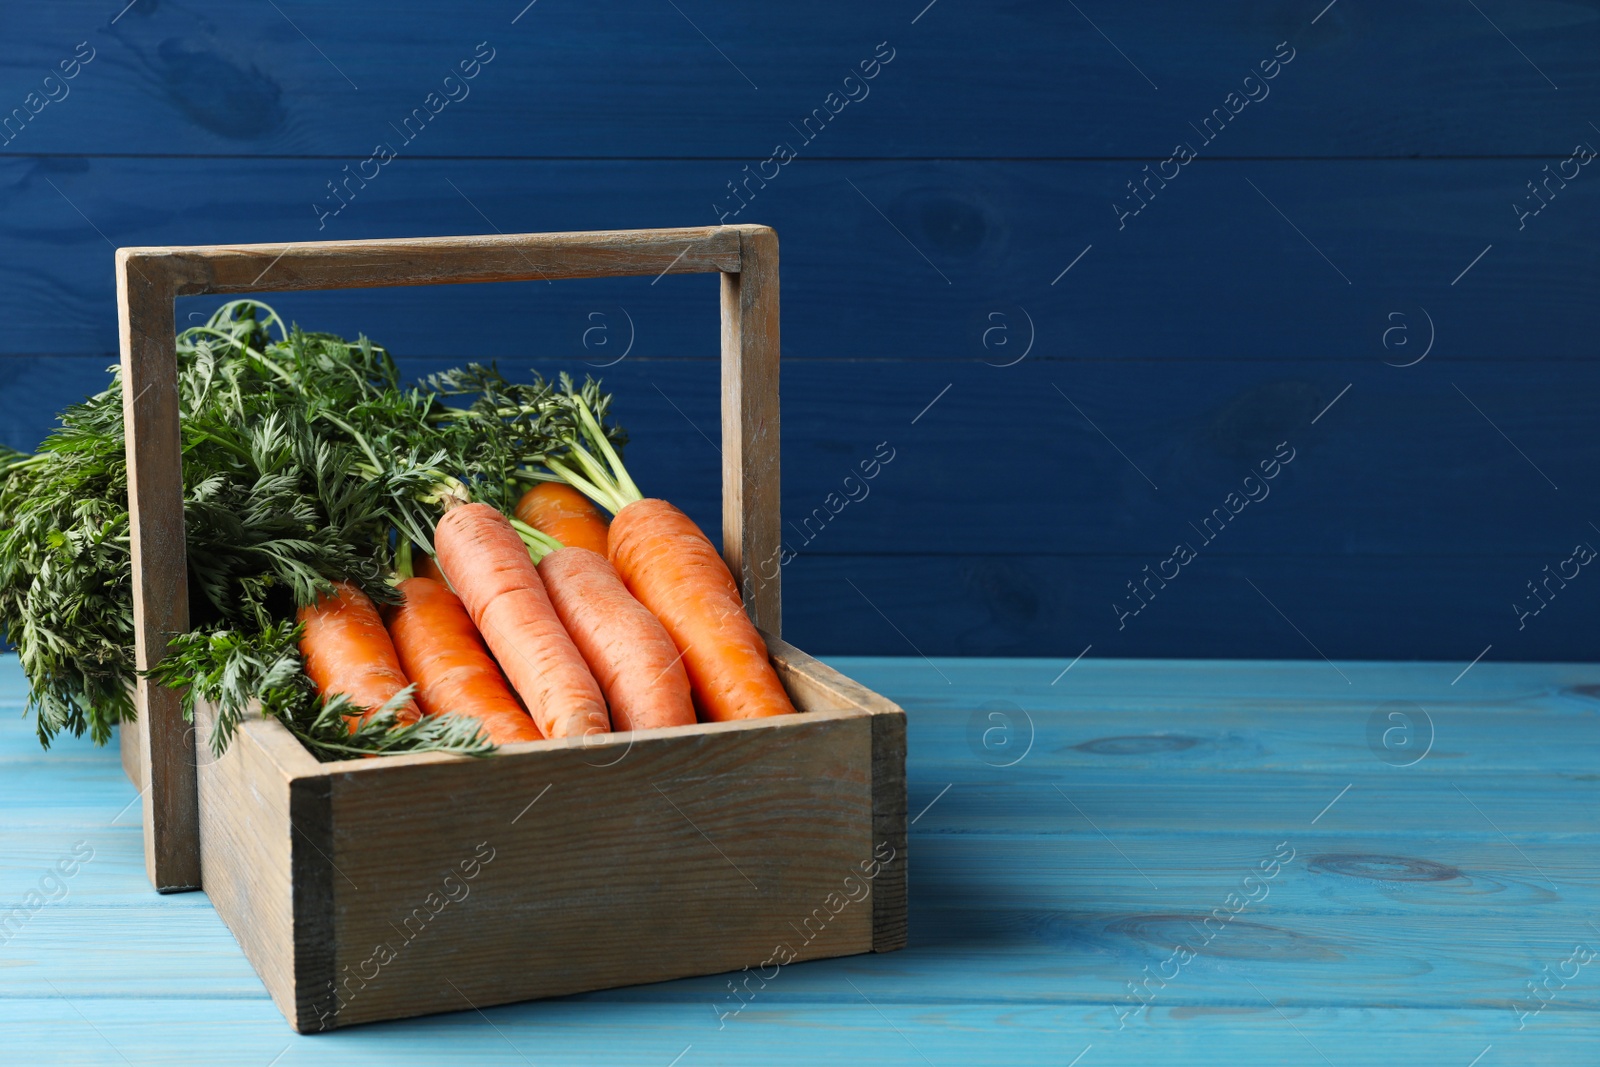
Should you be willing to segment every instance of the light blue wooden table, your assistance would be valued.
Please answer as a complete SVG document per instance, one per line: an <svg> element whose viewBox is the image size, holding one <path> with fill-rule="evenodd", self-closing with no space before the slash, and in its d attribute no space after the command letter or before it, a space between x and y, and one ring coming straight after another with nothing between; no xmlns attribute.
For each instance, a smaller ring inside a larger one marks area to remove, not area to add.
<svg viewBox="0 0 1600 1067"><path fill-rule="evenodd" d="M1600 936L1600 666L1559 665L1436 664L1184 661L1078 661L1008 660L833 659L834 665L903 704L910 715L911 947L897 953L789 966L736 1015L724 979L712 977L301 1037L291 1033L202 893L157 897L144 881L135 796L111 751L72 741L41 754L22 712L23 681L14 659L0 657L0 900L12 911L0 951L0 1061L9 1064L631 1064L647 1065L881 1063L928 1064L1444 1064L1459 1067L1600 1063Z"/></svg>

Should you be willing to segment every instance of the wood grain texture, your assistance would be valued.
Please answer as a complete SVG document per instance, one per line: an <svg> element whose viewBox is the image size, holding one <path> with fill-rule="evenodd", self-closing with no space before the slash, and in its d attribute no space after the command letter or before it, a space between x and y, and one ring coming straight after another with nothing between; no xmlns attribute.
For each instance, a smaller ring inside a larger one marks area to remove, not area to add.
<svg viewBox="0 0 1600 1067"><path fill-rule="evenodd" d="M1552 159L1246 161L1201 157L1120 230L1112 209L1145 161L796 161L737 221L763 223L783 236L784 365L815 359L904 359L969 364L998 375L1028 347L1025 308L1038 327L1028 361L1244 359L1332 361L1395 373L1424 348L1384 347L1385 330L1425 346L1429 309L1439 342L1419 371L1450 360L1580 359L1592 348L1581 317L1600 270L1589 250L1600 237L1600 215L1587 207L1595 195L1580 177L1521 229L1511 204ZM17 253L0 267L0 281L20 296L0 353L101 354L116 350L105 242L71 206L76 203L114 242L127 245L273 244L472 233L490 230L476 206L507 234L715 223L709 202L739 167L718 161L409 161L372 186L321 231L304 203L330 176L327 160L88 158L74 163L0 156L0 174L29 224L0 229ZM437 293L374 290L272 297L269 302L305 327L381 337L402 353L526 360L564 354L602 369L626 348L625 306L639 328L632 356L715 359L714 333L696 293L710 281L650 275L635 281L452 287ZM593 311L605 312L615 350L583 346ZM1248 183L1264 192L1353 282L1349 286ZM1456 284L1450 283L1492 242L1495 247ZM185 301L186 315L221 302ZM1506 316L1488 293L1521 309Z"/></svg>
<svg viewBox="0 0 1600 1067"><path fill-rule="evenodd" d="M1253 581L1325 652L1336 658L1471 658L1493 643L1487 658L1581 659L1600 620L1600 603L1581 576L1520 630L1511 604L1586 537L1600 546L1583 502L1600 491L1600 444L1588 431L1591 392L1584 363L1552 360L1524 362L1510 378L1495 364L1426 362L1406 372L1382 366L1342 368L1294 361L1036 367L1030 359L1005 371L978 365L946 368L909 359L881 364L784 362L784 408L810 430L788 432L783 476L786 543L799 555L782 569L788 589L785 634L816 652L915 653L993 655L1113 655L1299 656L1316 654L1245 580ZM705 362L629 359L599 372L625 402L629 466L641 484L677 503L714 537L720 517L716 372ZM30 419L42 434L50 411L107 383L104 361L88 358L30 361L14 392L0 389L0 419ZM1300 450L1264 500L1249 505L1213 544L1203 547L1193 528L1241 484L1246 469L1284 440ZM1161 564L1185 536L1202 554L1121 630L1110 606L1131 596L1126 583ZM992 447L1032 461L997 466L955 433L954 404L1011 412L989 430ZM995 526L987 509L951 508L942 479L987 486L998 498L1034 501ZM836 516L846 477L886 439L896 457ZM1054 390L1053 381L1162 488L1157 492ZM1461 395L1474 400L1562 489L1555 492ZM436 372L449 360L404 360L407 376ZM540 371L588 370L580 360L539 360ZM956 385L913 427L909 421L953 379ZM1353 388L1313 426L1310 421L1352 381ZM716 282L700 282L706 318ZM502 368L526 376L527 360Z"/></svg>
<svg viewBox="0 0 1600 1067"><path fill-rule="evenodd" d="M1581 499L1600 494L1600 441L1584 431L1594 406L1588 366L1576 360L1526 360L1510 378L1501 364L1423 363L1407 375L1383 366L1344 366L1292 358L1256 363L1195 358L1185 362L1023 363L1003 371L978 364L943 365L910 357L883 361L783 361L783 407L799 427L784 433L781 537L800 562L817 553L894 556L1154 556L1153 565L1185 537L1207 556L1304 556L1461 558L1569 553L1588 525ZM715 538L721 507L718 374L711 361L629 358L600 371L569 355L501 361L502 371L522 381L539 372L595 373L616 396L617 419L631 434L626 461L640 484L678 504ZM54 410L108 384L103 360L17 360L16 392L0 391L0 420L25 428L32 446L48 428ZM1193 530L1285 441L1296 456L1210 545ZM982 486L995 498L1029 503L1004 512L952 506L951 486ZM400 371L407 383L465 361L401 356ZM984 426L984 449L962 434L972 410L1006 412ZM1449 589L1401 587L1393 598L1420 606ZM714 307L714 282L680 299ZM913 426L910 421L949 384L950 390ZM1524 582L1514 579L1496 600L1508 600ZM1089 577L1065 567L1057 582ZM814 648L815 634L796 641Z"/></svg>
<svg viewBox="0 0 1600 1067"><path fill-rule="evenodd" d="M782 619L780 544L782 540L779 390L780 357L778 240L775 233L766 227L738 226L741 249L741 271L721 275L722 552L741 589L746 610L758 627L780 635Z"/></svg>
<svg viewBox="0 0 1600 1067"><path fill-rule="evenodd" d="M1131 12L1030 4L892 13L834 2L741 15L630 0L603 13L575 8L464 12L445 26L424 0L323 11L301 2L210 9L142 3L104 18L83 0L21 12L10 27L15 89L0 167L15 209L2 229L14 253L0 267L9 354L109 354L114 348L103 237L128 245L299 242L354 237L759 221L784 233L787 361L897 359L999 376L1037 324L1030 361L1051 360L1076 372L1067 393L1102 392L1118 413L1144 410L1176 369L1260 359L1245 375L1263 392L1280 383L1285 363L1320 366L1338 388L1362 375L1438 371L1438 396L1456 403L1448 372L1476 360L1513 389L1531 358L1576 366L1578 387L1487 414L1534 422L1595 390L1589 310L1597 279L1592 181L1546 179L1593 132L1598 21L1588 4L1433 1L1385 6L1274 0L1217 10L1163 0ZM532 342L602 368L639 333L630 358L710 356L699 304L672 299L682 278L565 296L561 287L527 282L517 298L464 285L448 297L375 291L283 300L289 318L346 332L385 330L423 353L521 359ZM1347 454L1367 470L1439 473L1419 490L1399 493L1395 524L1347 530L1337 517L1387 505L1382 493L1330 486L1323 516L1298 518L1280 545L1349 541L1306 553L1306 576L1348 552L1372 560L1357 587L1392 582L1383 555L1432 571L1461 539L1494 534L1522 558L1544 550L1543 510L1478 496L1509 491L1515 475L1479 476L1471 432L1437 409L1375 412ZM1416 622L1370 628L1346 600L1326 617L1351 652L1439 656L1469 636L1450 589L1406 580L1390 594ZM967 634L978 597L964 588L926 652L1050 651L1024 637L1025 596L993 595L1004 617ZM1061 532L1127 536L1077 504L1078 479L1055 468L1007 519ZM1283 654L1282 644L1258 636L1230 643L1199 609L1138 654ZM953 449L980 427L1028 423L1015 407L1042 387L1022 380L968 396L961 423L937 431ZM943 524L887 514L859 527L861 563ZM1183 141L1200 153L1175 180L1150 180L1154 200L1122 229L1114 210ZM25 92L81 39L100 53L54 104ZM833 445L831 410L791 411L786 460ZM1020 586L1098 583L1098 565L1063 556L1024 575ZM1024 548L997 549L981 562L921 544L983 589ZM1413 428L1446 456L1439 471L1385 449L1384 432ZM445 107L442 78L480 41L498 55ZM1153 437L1156 452L1189 447L1182 407ZM1382 366L1419 353L1424 312L1438 329L1432 357L1411 371ZM1296 56L1270 83L1244 79L1279 48ZM843 82L879 45L888 62L870 81ZM1243 108L1214 140L1195 128L1219 109ZM1580 655L1566 637L1513 654ZM1540 180L1557 196L1523 227ZM380 140L400 153L379 171L367 160ZM853 395L850 371L829 365L838 397ZM1087 447L1065 469L1102 473ZM29 375L0 366L0 397ZM27 448L21 426L0 420L0 437ZM779 169L767 162L781 142L798 153ZM886 426L899 398L874 394ZM1583 449L1582 428L1566 432L1557 447ZM1404 353L1384 347L1403 320ZM602 353L582 347L596 336L617 342ZM962 395L961 382L918 428ZM421 113L425 134L398 129Z"/></svg>
<svg viewBox="0 0 1600 1067"><path fill-rule="evenodd" d="M262 948L278 966L274 995L290 1024L300 1033L325 1031L337 1025L337 1013L330 1000L338 980L339 947L335 879L338 872L332 856L336 853L331 780L321 773L295 777L288 782L289 863L280 867L277 880L290 891L292 926L272 930L273 944ZM250 861L247 852L220 857L218 863L238 867ZM268 831L281 839L284 827L280 821ZM291 964L288 974L281 973L284 962ZM273 857L281 865L284 857Z"/></svg>
<svg viewBox="0 0 1600 1067"><path fill-rule="evenodd" d="M1539 171L1529 160L1266 161L1199 160L1121 233L1104 199L1125 180L1117 162L796 163L751 209L784 233L785 515L799 526L863 452L887 439L900 456L861 506L852 505L807 552L853 554L847 572L926 653L1045 654L1059 650L1078 611L1104 615L1130 578L1214 507L1262 434L1305 426L1327 447L1216 546L1262 587L1259 571L1282 577L1302 608L1284 610L1332 656L1472 656L1492 642L1513 597L1588 520L1579 507L1595 476L1587 401L1596 388L1585 316L1596 275L1596 221L1578 181L1521 231L1505 197ZM652 485L716 528L714 453L663 394L714 439L719 400L708 367L680 368L678 359L713 359L710 278L561 283L460 287L445 293L358 291L283 308L299 323L372 333L401 350L601 374L625 395L630 429L677 423L629 458L675 475ZM295 221L293 187L320 184L315 161L197 161L181 175L154 160L94 160L71 172L19 159L5 164L36 227L20 233L13 291L30 293L4 343L33 351L110 351L103 242L43 179L47 176L112 236L136 242L290 239L317 234L314 221ZM635 196L641 174L617 163L420 162L379 182L338 221L356 236L443 231L483 222L444 182L452 179L502 228L575 228L606 220L691 219L724 177L712 162L651 163L649 202ZM1225 582L1200 599L1176 589L1103 652L1146 655L1306 655L1287 624L1240 614L1225 628L1206 624L1229 601ZM870 611L828 626L835 586L790 592L797 640L816 651L898 652L908 647ZM31 393L58 372L36 361L1 369L0 403L26 409L8 442L30 448L49 415ZM1490 656L1580 657L1584 624L1512 632ZM997 500L1027 500L996 527L948 504L942 487L948 475L991 483ZM1398 311L1420 344L1426 308L1440 331L1431 357L1409 369L1383 343ZM953 292L844 180L854 181L956 284ZM900 246L891 269L875 271L861 252L877 235ZM1356 285L1345 283L1246 182L1254 182ZM1468 554L1534 563L1532 574L1474 561L1454 576L1449 558ZM994 463L970 442L981 425L1000 452L1032 461ZM1025 308L1039 331L1032 353L1012 368L1026 334ZM614 348L585 349L599 312ZM914 634L899 604L938 614ZM1592 616L1600 602L1576 596L1555 608ZM709 480L674 465L700 449ZM1095 429L1096 425L1162 489L1155 492ZM984 347L1001 313L1011 348ZM625 309L638 329L632 354L608 368L630 338ZM1056 286L1049 283L1091 242L1095 247ZM1495 427L1562 488L1554 491ZM1372 609L1375 588L1404 611ZM1488 244L1495 246L1456 286L1450 284ZM866 585L879 555L888 586ZM1325 417L1310 423L1347 384L1354 387ZM911 422L948 384L953 388L912 427Z"/></svg>
<svg viewBox="0 0 1600 1067"><path fill-rule="evenodd" d="M1062 1064L1092 1045L1079 1064L1323 1062L1384 1066L1399 1057L1466 1064L1492 1046L1479 1063L1584 1064L1600 1032L1600 995L1589 965L1520 1030L1517 1004L1580 943L1597 946L1586 922L1600 906L1593 752L1600 668L1581 664L1480 664L1452 663L1341 663L1348 686L1322 662L1109 661L1088 656L1052 686L1069 660L843 659L830 665L908 708L914 897L906 950L787 966L729 1017L739 972L366 1027L331 1036L294 1036L203 894L155 897L145 881L136 819L118 813L135 795L110 753L69 738L42 754L26 721L0 714L0 800L13 815L0 833L0 899L17 902L76 840L88 840L96 856L1 949L0 995L14 1057L23 1062L226 1064L451 1062L661 1064L699 1062L904 1062ZM1297 850L1263 901L1246 909L1120 1030L1129 984L1161 969L1186 921L1202 922L1282 840ZM1387 766L1366 745L1369 711L1400 699L1428 707L1440 735L1433 753L1410 769ZM1028 709L1038 734L1029 756L1008 769L986 763L971 721L1000 698ZM0 711L16 712L23 695L14 659L0 660ZM424 948L454 911L481 903L478 890L449 904L405 952ZM555 788L510 826L529 799L506 797L508 829L520 839ZM710 848L684 826L681 847Z"/></svg>
<svg viewBox="0 0 1600 1067"><path fill-rule="evenodd" d="M904 711L897 705L770 634L764 634L783 683L793 692L805 694L805 705L839 702L872 715L872 812L874 849L882 848L889 857L874 882L873 905L873 951L896 951L906 945L908 914L908 878L906 784L906 724Z"/></svg>
<svg viewBox="0 0 1600 1067"><path fill-rule="evenodd" d="M144 787L142 760L142 742L137 720L120 723L117 727L118 748L122 768L130 783L142 794Z"/></svg>
<svg viewBox="0 0 1600 1067"><path fill-rule="evenodd" d="M297 244L134 248L120 250L118 255L170 280L177 295L248 293L588 278L739 270L740 234L718 226L681 229L437 237L394 240L320 241Z"/></svg>
<svg viewBox="0 0 1600 1067"><path fill-rule="evenodd" d="M276 721L248 720L224 756L201 767L205 884L221 914L294 1029L307 1034L360 1023L744 968L776 973L784 957L806 959L900 947L904 924L904 764L884 757L877 719L904 721L899 709L821 666L784 645L785 674L802 715L609 736L593 746L547 741L508 746L486 761L426 754L318 765ZM431 811L445 805L448 819L401 819L395 813ZM899 789L899 830L887 802ZM750 976L749 995L766 983Z"/></svg>
<svg viewBox="0 0 1600 1067"><path fill-rule="evenodd" d="M1527 360L1508 378L1502 365L1424 363L1407 375L1382 366L1339 366L1288 357L1262 364L1196 358L1173 366L1129 360L1095 364L1023 363L1007 370L904 358L889 361L783 362L783 410L802 426L784 434L782 537L801 562L816 553L894 556L1154 556L1157 563L1185 536L1206 556L1319 556L1416 558L1424 544L1430 559L1569 553L1588 525L1580 498L1600 495L1600 442L1584 432L1593 407L1588 367L1575 360ZM633 358L599 371L570 356L502 361L501 370L519 379L562 371L601 374L632 441L625 457L640 484L676 503L715 537L721 508L718 375L709 361ZM0 391L0 420L26 426L32 444L47 430L54 409L107 385L103 360L18 360L15 392ZM1296 457L1208 546L1194 528L1286 441ZM949 484L983 486L994 497L1027 501L996 522L990 509L952 507ZM401 357L400 374L409 382L460 364L461 360ZM986 449L961 434L971 410L1007 412L984 428ZM1423 605L1427 597L1402 586L1394 599ZM952 388L914 426L910 422L948 385ZM702 317L715 298L708 278L702 296ZM1514 579L1497 600L1508 599L1524 583ZM1087 578L1067 568L1055 580ZM1127 457L1095 432L1103 428Z"/></svg>
<svg viewBox="0 0 1600 1067"><path fill-rule="evenodd" d="M668 4L623 0L604 9L539 5L511 24L521 7L463 9L446 24L427 0L397 0L382 7L380 33L368 4L326 7L303 0L206 8L138 3L115 22L90 0L19 8L12 26L13 105L85 37L100 53L73 82L68 100L46 107L4 151L327 156L336 180L386 140L407 156L646 157L712 156L737 160L726 177L770 155L777 140L819 157L972 155L988 158L1102 155L1149 157L1206 115L1285 39L1299 54L1227 133L1229 153L1248 155L1552 154L1571 147L1568 98L1594 100L1597 27L1586 5L1480 4L1488 18L1449 0L1364 6L1280 0L1222 9L1164 0L1133 9L989 4L899 12L834 0L749 14L683 6L693 25ZM483 40L495 57L464 85L443 83ZM433 91L440 112L413 138L396 129ZM892 60L867 84L843 83L881 43ZM832 93L841 112L813 136L794 130Z"/></svg>
<svg viewBox="0 0 1600 1067"><path fill-rule="evenodd" d="M331 870L315 849L327 847L327 788L316 775L317 763L280 725L247 717L226 753L215 758L203 740L196 777L201 810L200 845L203 884L208 898L230 930L287 1019L303 1018L308 985L320 987L331 977L327 929L315 920L329 914ZM201 738L209 738L216 719L204 704L196 711ZM313 978L319 962L320 982ZM308 783L296 776L313 775Z"/></svg>
<svg viewBox="0 0 1600 1067"><path fill-rule="evenodd" d="M781 945L801 960L864 951L872 947L872 910L843 896L873 856L869 721L861 713L818 711L769 725L723 724L649 732L590 748L538 741L485 762L419 758L394 766L349 764L325 769L332 790L332 939L338 996L316 1004L317 1025L335 1026L745 968L768 971ZM394 819L396 810L426 810L443 799L455 814L432 829ZM377 944L387 946L394 958L371 961Z"/></svg>
<svg viewBox="0 0 1600 1067"><path fill-rule="evenodd" d="M116 264L128 478L135 634L136 712L144 727L139 731L141 778L147 783L143 804L148 874L153 885L163 893L199 887L198 802L195 786L195 747L193 730L183 717L178 692L152 683L141 675L164 656L168 636L188 629L188 606L178 394L172 285L162 272L146 269L138 258L119 251Z"/></svg>
<svg viewBox="0 0 1600 1067"><path fill-rule="evenodd" d="M835 969L829 972L840 986L846 976L868 992L872 1002L829 1000L821 990L784 998L781 1007L752 1006L720 1032L701 999L638 1003L594 997L540 1004L538 1012L508 1009L486 1011L492 1026L470 1011L457 1019L398 1023L333 1039L287 1034L269 1001L228 1001L225 1014L199 1012L199 1002L129 998L96 1003L34 997L16 1002L18 1020L11 1029L22 1047L69 1051L85 1063L122 1064L73 1009L78 1008L134 1062L259 1067L288 1044L302 1064L416 1065L451 1059L496 1067L603 1062L658 1067L691 1046L690 1056L710 1048L730 1061L806 1067L819 1056L868 1056L881 1063L924 1064L906 1040L919 1042L935 1064L984 1063L1000 1051L1017 1067L1059 1067L1084 1049L1110 1067L1142 1067L1168 1056L1188 1064L1277 1065L1319 1060L1316 1048L1341 1067L1392 1067L1398 1057L1425 1063L1443 1047L1464 1065L1487 1047L1514 1049L1518 1065L1565 1067L1584 1064L1598 1034L1588 1011L1552 1006L1536 1020L1531 1034L1515 1034L1506 1008L1287 1008L1294 1030L1262 999L1214 1008L1159 1004L1150 1010L1150 1025L1121 1032L1113 1044L1095 1016L1078 1005L907 1001L889 999L888 982L862 984L862 976ZM175 1050L169 1034L176 1025L184 1026L185 1047Z"/></svg>

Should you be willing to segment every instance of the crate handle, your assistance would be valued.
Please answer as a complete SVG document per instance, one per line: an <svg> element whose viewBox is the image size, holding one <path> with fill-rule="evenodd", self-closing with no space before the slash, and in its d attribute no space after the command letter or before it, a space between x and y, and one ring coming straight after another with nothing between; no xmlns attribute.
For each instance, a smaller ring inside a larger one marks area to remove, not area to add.
<svg viewBox="0 0 1600 1067"><path fill-rule="evenodd" d="M147 670L165 652L165 636L188 630L188 605L175 335L176 296L716 272L721 273L721 398L723 449L723 552L743 591L746 609L758 626L777 637L781 630L779 472L779 296L777 236L768 226L737 226L277 244L122 248L115 254L128 474L137 668ZM182 716L178 692L139 678L135 698L144 791L142 807L147 874L158 892L174 892L201 888L197 780L197 746L207 743Z"/></svg>

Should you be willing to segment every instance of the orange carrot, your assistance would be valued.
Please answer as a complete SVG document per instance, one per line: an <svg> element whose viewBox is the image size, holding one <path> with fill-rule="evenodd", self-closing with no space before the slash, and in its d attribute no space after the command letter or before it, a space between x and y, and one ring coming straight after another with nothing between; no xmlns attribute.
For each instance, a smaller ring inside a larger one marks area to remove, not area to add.
<svg viewBox="0 0 1600 1067"><path fill-rule="evenodd" d="M537 565L557 614L599 682L609 704L614 729L633 730L691 724L696 721L689 682L680 654L659 620L629 593L610 561L585 547L566 547L550 552Z"/></svg>
<svg viewBox="0 0 1600 1067"><path fill-rule="evenodd" d="M697 705L707 720L720 721L790 714L795 710L771 663L763 640L744 611L740 595L727 566L698 526L678 509L664 500L640 499L623 505L608 532L612 561L630 592L657 616L681 652Z"/></svg>
<svg viewBox="0 0 1600 1067"><path fill-rule="evenodd" d="M439 581L421 577L401 581L397 588L405 600L385 612L401 668L417 687L416 700L424 715L454 713L478 720L489 740L496 744L538 740L543 736L510 689L459 599Z"/></svg>
<svg viewBox="0 0 1600 1067"><path fill-rule="evenodd" d="M586 548L603 556L607 551L607 521L601 512L583 495L564 483L542 482L527 491L517 503L513 514L516 519L548 535L565 546Z"/></svg>
<svg viewBox="0 0 1600 1067"><path fill-rule="evenodd" d="M581 736L610 730L602 691L559 619L524 543L505 516L488 505L477 503L454 507L438 522L434 538L438 562L541 731L549 738Z"/></svg>
<svg viewBox="0 0 1600 1067"><path fill-rule="evenodd" d="M372 601L354 584L342 581L334 583L334 593L323 597L313 606L299 608L298 618L305 625L300 647L305 671L324 698L343 693L366 714L345 716L351 731L409 683L400 666L394 646ZM416 721L421 715L414 701L407 701L395 719L402 724Z"/></svg>
<svg viewBox="0 0 1600 1067"><path fill-rule="evenodd" d="M669 502L643 498L585 402L576 395L570 397L584 438L599 451L605 462L591 454L577 437L566 438L567 455L546 460L548 468L615 515L608 533L608 555L629 591L659 619L681 653L697 708L704 719L719 721L791 714L796 711L772 665L764 641L744 611L740 594L728 567L697 525Z"/></svg>
<svg viewBox="0 0 1600 1067"><path fill-rule="evenodd" d="M419 548L415 553L413 559L413 566L416 577L427 578L437 582L443 585L447 584L443 573L440 569L435 559Z"/></svg>

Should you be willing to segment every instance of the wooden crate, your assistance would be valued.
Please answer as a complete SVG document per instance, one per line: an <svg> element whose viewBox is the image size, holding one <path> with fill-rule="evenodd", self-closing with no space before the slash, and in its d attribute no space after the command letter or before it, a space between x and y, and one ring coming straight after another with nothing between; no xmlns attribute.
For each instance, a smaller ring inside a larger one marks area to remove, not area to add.
<svg viewBox="0 0 1600 1067"><path fill-rule="evenodd" d="M722 273L723 551L800 715L505 746L487 761L431 754L319 763L274 719L247 720L223 758L210 758L206 715L193 727L183 720L175 692L141 681L136 697L140 722L122 733L124 766L142 790L147 872L162 893L204 887L289 1022L300 1032L749 967L734 979L746 997L790 961L901 948L906 924L905 728L902 710L780 640L777 239L765 226L119 250L117 268L128 445L137 660L144 669L187 621L173 298L180 295L703 272Z"/></svg>

